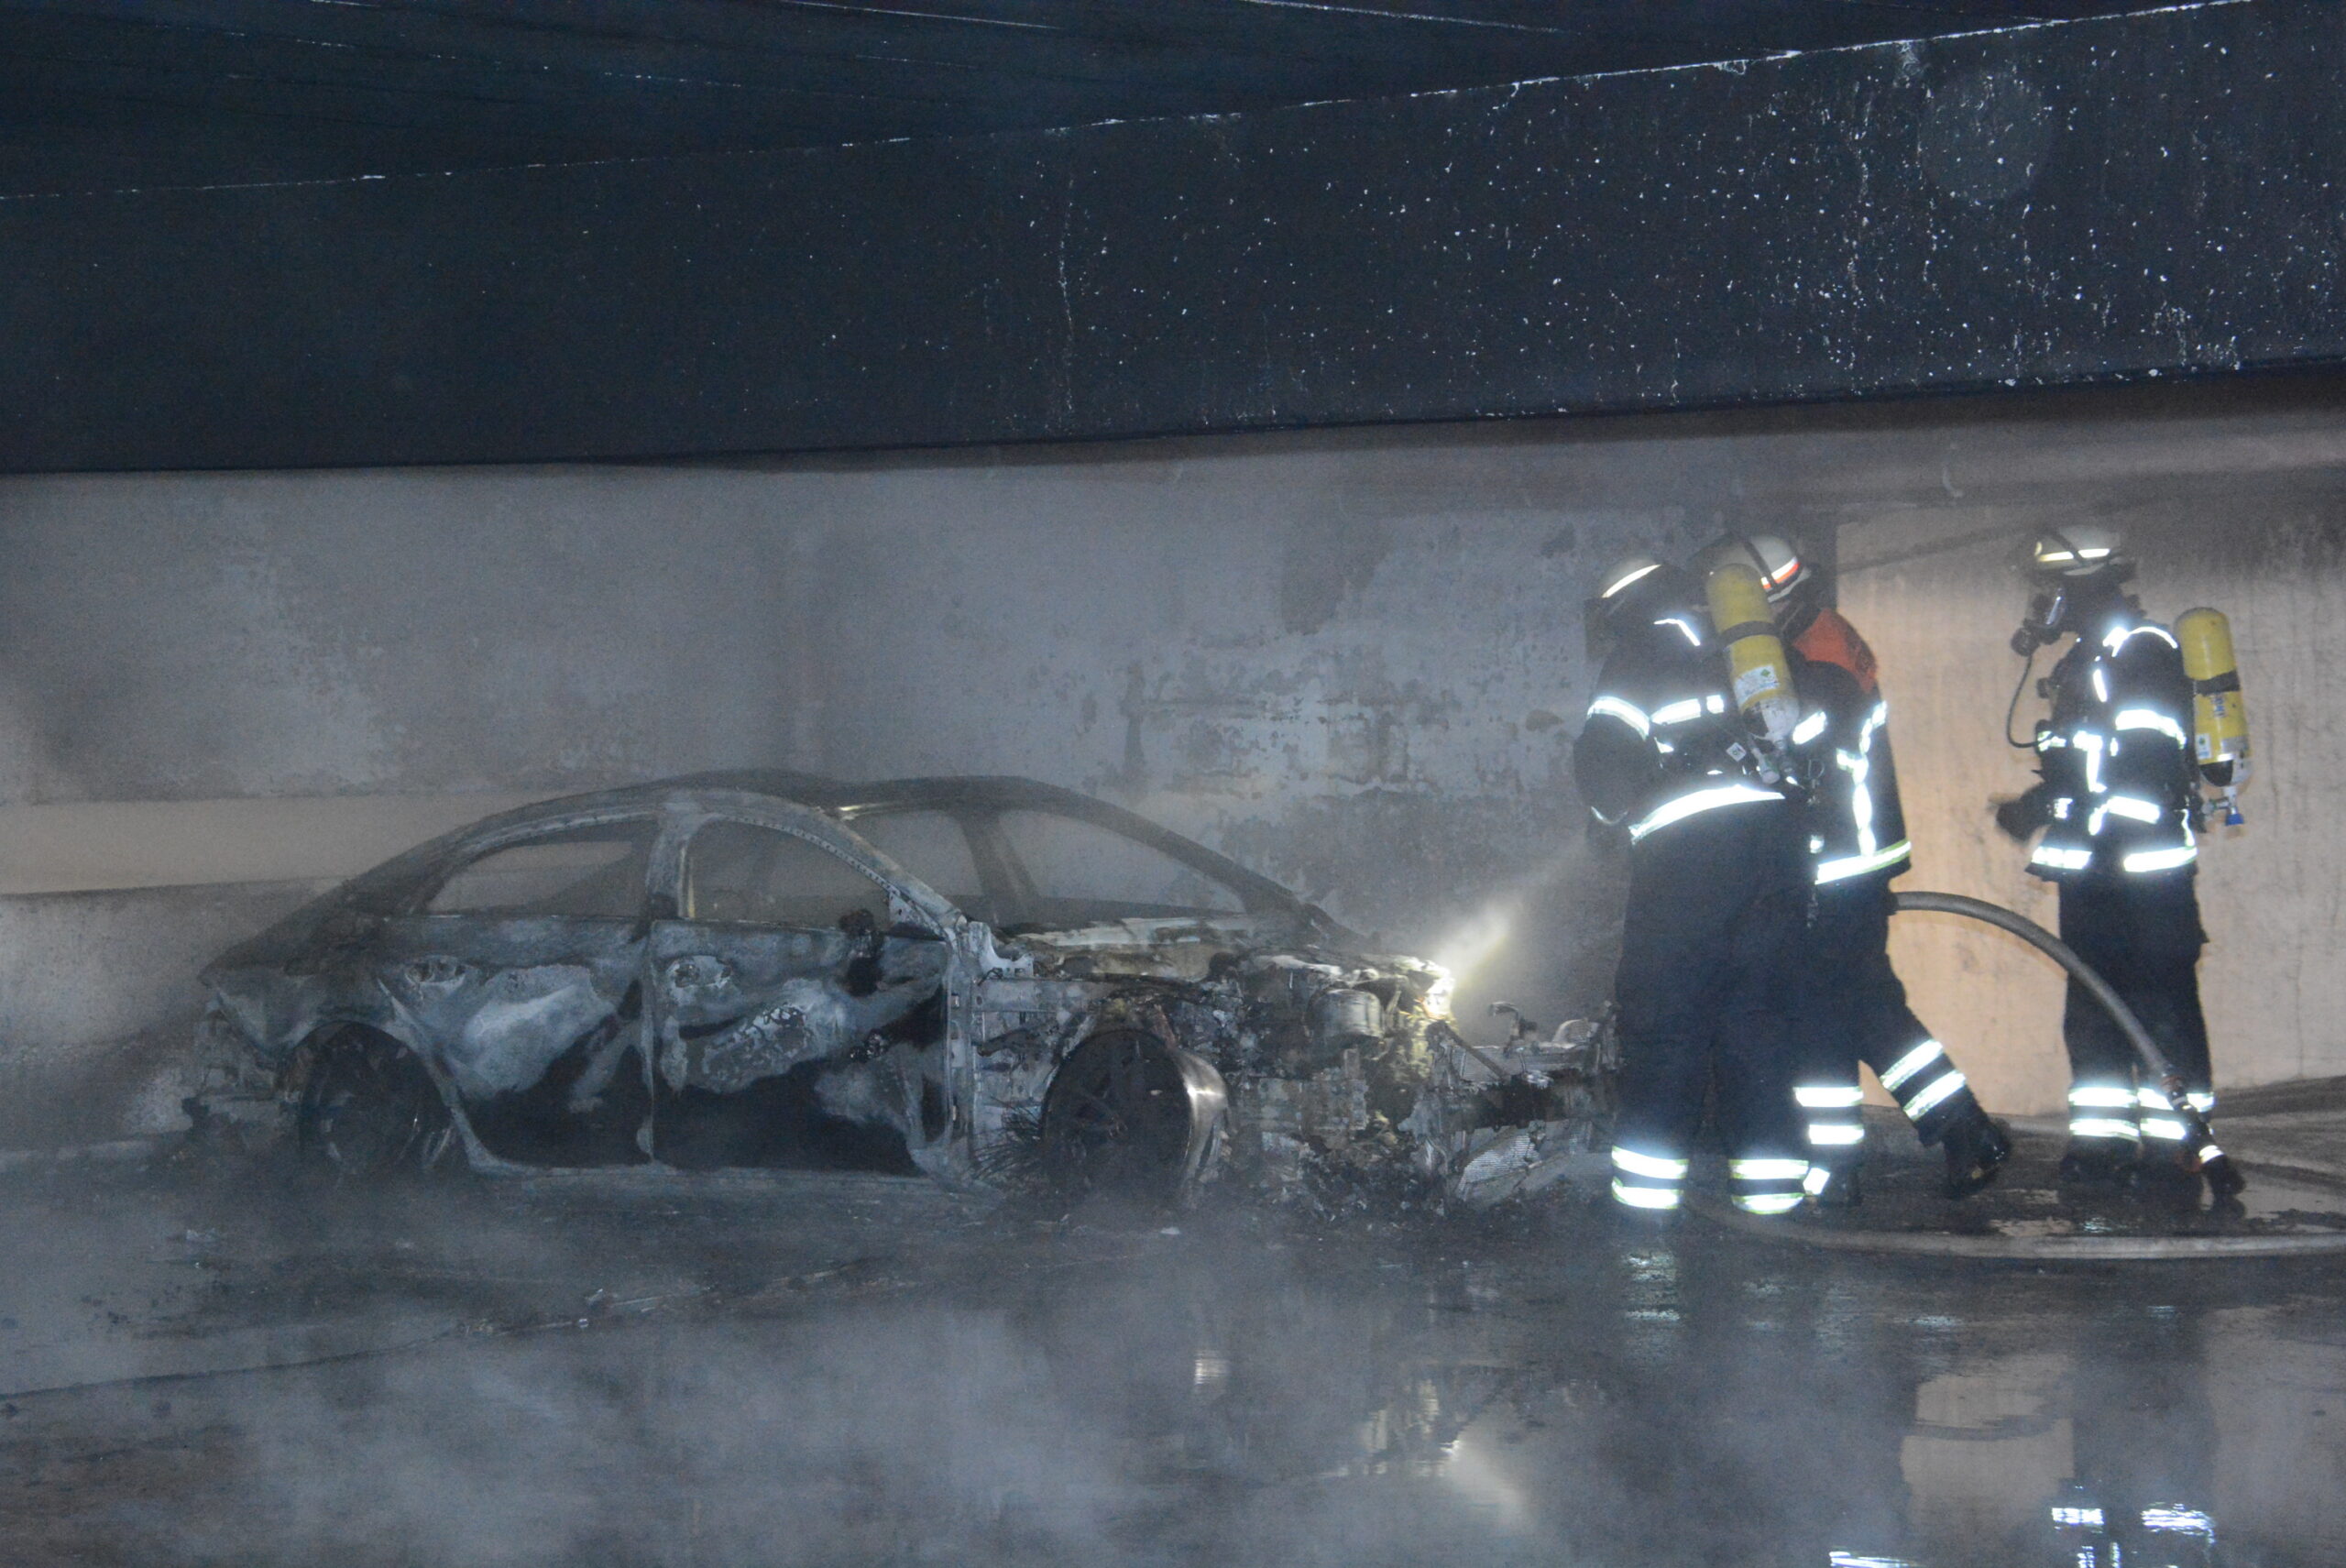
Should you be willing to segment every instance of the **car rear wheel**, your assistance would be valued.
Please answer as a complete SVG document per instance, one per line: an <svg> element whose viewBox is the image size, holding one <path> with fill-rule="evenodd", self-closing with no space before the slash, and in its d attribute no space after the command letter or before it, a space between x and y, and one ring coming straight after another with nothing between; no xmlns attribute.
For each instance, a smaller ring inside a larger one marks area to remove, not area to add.
<svg viewBox="0 0 2346 1568"><path fill-rule="evenodd" d="M1072 1193L1100 1192L1148 1201L1176 1201L1204 1173L1213 1151L1227 1098L1219 1072L1200 1058L1139 1031L1116 1031L1091 1036L1069 1056L1046 1092L1042 1118L1044 1168L1057 1187Z"/></svg>
<svg viewBox="0 0 2346 1568"><path fill-rule="evenodd" d="M397 1042L371 1032L351 1030L328 1037L315 1048L297 1102L296 1144L306 1163L345 1179L375 1179L403 1174L424 1174L454 1164L455 1124L433 1080L414 1057Z"/></svg>

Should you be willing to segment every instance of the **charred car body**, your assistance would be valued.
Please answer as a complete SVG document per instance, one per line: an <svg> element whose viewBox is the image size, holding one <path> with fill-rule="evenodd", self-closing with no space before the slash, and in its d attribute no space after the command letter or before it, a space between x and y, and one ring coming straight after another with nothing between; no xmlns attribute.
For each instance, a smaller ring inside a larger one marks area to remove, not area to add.
<svg viewBox="0 0 2346 1568"><path fill-rule="evenodd" d="M1362 939L1276 883L1128 811L1030 780L965 777L850 785L800 774L712 774L558 800L499 816L400 856L284 919L206 968L206 1110L291 1127L297 1148L352 1175L464 1162L487 1171L649 1162L682 1168L747 1166L918 1171L955 1185L1132 1182L1171 1195L1222 1178L1291 1191L1323 1172L1375 1175L1475 1197L1513 1191L1602 1140L1610 1103L1603 1038L1519 1039L1502 1055L1474 1050L1450 1026L1446 973L1422 959L1364 953Z"/></svg>

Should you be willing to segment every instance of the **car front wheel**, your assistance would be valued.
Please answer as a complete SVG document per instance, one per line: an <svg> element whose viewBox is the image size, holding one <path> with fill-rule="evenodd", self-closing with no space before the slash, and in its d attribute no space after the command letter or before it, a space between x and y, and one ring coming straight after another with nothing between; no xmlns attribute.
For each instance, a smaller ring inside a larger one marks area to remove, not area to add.
<svg viewBox="0 0 2346 1568"><path fill-rule="evenodd" d="M1118 1030L1094 1036L1077 1047L1063 1063L1046 1093L1042 1116L1044 1164L1055 1185L1071 1193L1105 1192L1148 1201L1178 1200L1205 1173L1219 1136L1228 1095L1219 1073L1202 1059L1137 1030Z"/></svg>
<svg viewBox="0 0 2346 1568"><path fill-rule="evenodd" d="M352 1029L328 1038L315 1047L297 1100L296 1146L305 1162L343 1180L370 1180L403 1174L425 1174L454 1165L455 1124L434 1083L411 1052L387 1036Z"/></svg>

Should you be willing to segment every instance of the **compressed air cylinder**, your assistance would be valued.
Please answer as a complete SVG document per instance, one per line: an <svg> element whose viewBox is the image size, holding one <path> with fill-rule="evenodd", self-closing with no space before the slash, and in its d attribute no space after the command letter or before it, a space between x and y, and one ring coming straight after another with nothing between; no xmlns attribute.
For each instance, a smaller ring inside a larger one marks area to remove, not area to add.
<svg viewBox="0 0 2346 1568"><path fill-rule="evenodd" d="M2176 628L2187 673L2194 688L2194 751L2203 777L2226 795L2228 825L2241 823L2236 795L2249 775L2250 753L2247 719L2228 618L2216 609L2199 607L2180 616Z"/></svg>
<svg viewBox="0 0 2346 1568"><path fill-rule="evenodd" d="M2186 612L2176 624L2186 670L2194 688L2194 744L2196 758L2209 784L2220 786L2237 784L2245 779L2250 752L2247 720L2228 618L2215 609L2200 608Z"/></svg>
<svg viewBox="0 0 2346 1568"><path fill-rule="evenodd" d="M1791 663L1771 616L1759 576L1749 565L1727 560L1708 572L1705 587L1712 620L1727 657L1734 701L1772 743L1785 744L1801 714L1792 683Z"/></svg>

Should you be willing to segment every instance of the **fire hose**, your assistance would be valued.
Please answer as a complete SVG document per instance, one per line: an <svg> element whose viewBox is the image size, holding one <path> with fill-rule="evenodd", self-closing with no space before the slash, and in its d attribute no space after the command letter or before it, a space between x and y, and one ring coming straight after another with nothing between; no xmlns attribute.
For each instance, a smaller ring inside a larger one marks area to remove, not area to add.
<svg viewBox="0 0 2346 1568"><path fill-rule="evenodd" d="M1946 913L1979 920L2021 938L2055 961L2099 1004L2120 1029L2185 1127L2198 1168L2218 1201L2231 1201L2246 1189L2246 1179L2217 1144L2205 1114L2188 1100L2186 1082L2140 1020L2115 991L2068 947L2036 923L1995 905L1968 896L1932 892L1897 893L1896 908L1901 912Z"/></svg>
<svg viewBox="0 0 2346 1568"><path fill-rule="evenodd" d="M2201 1234L2065 1234L1985 1235L1913 1232L1848 1231L1784 1226L1781 1222L1748 1215L1726 1204L1698 1203L1706 1217L1752 1234L1833 1250L2044 1263L2148 1261L2325 1255L2346 1252L2346 1233L2275 1233ZM2165 1053L2120 996L2070 948L2033 921L1992 904L1963 895L1924 892L1897 894L1896 908L1902 912L1951 914L1981 921L2023 938L2059 964L2113 1019L2191 1135L2203 1174L2219 1201L2234 1201L2247 1184L2236 1165L2216 1146L2205 1115L2187 1101L2184 1083Z"/></svg>

